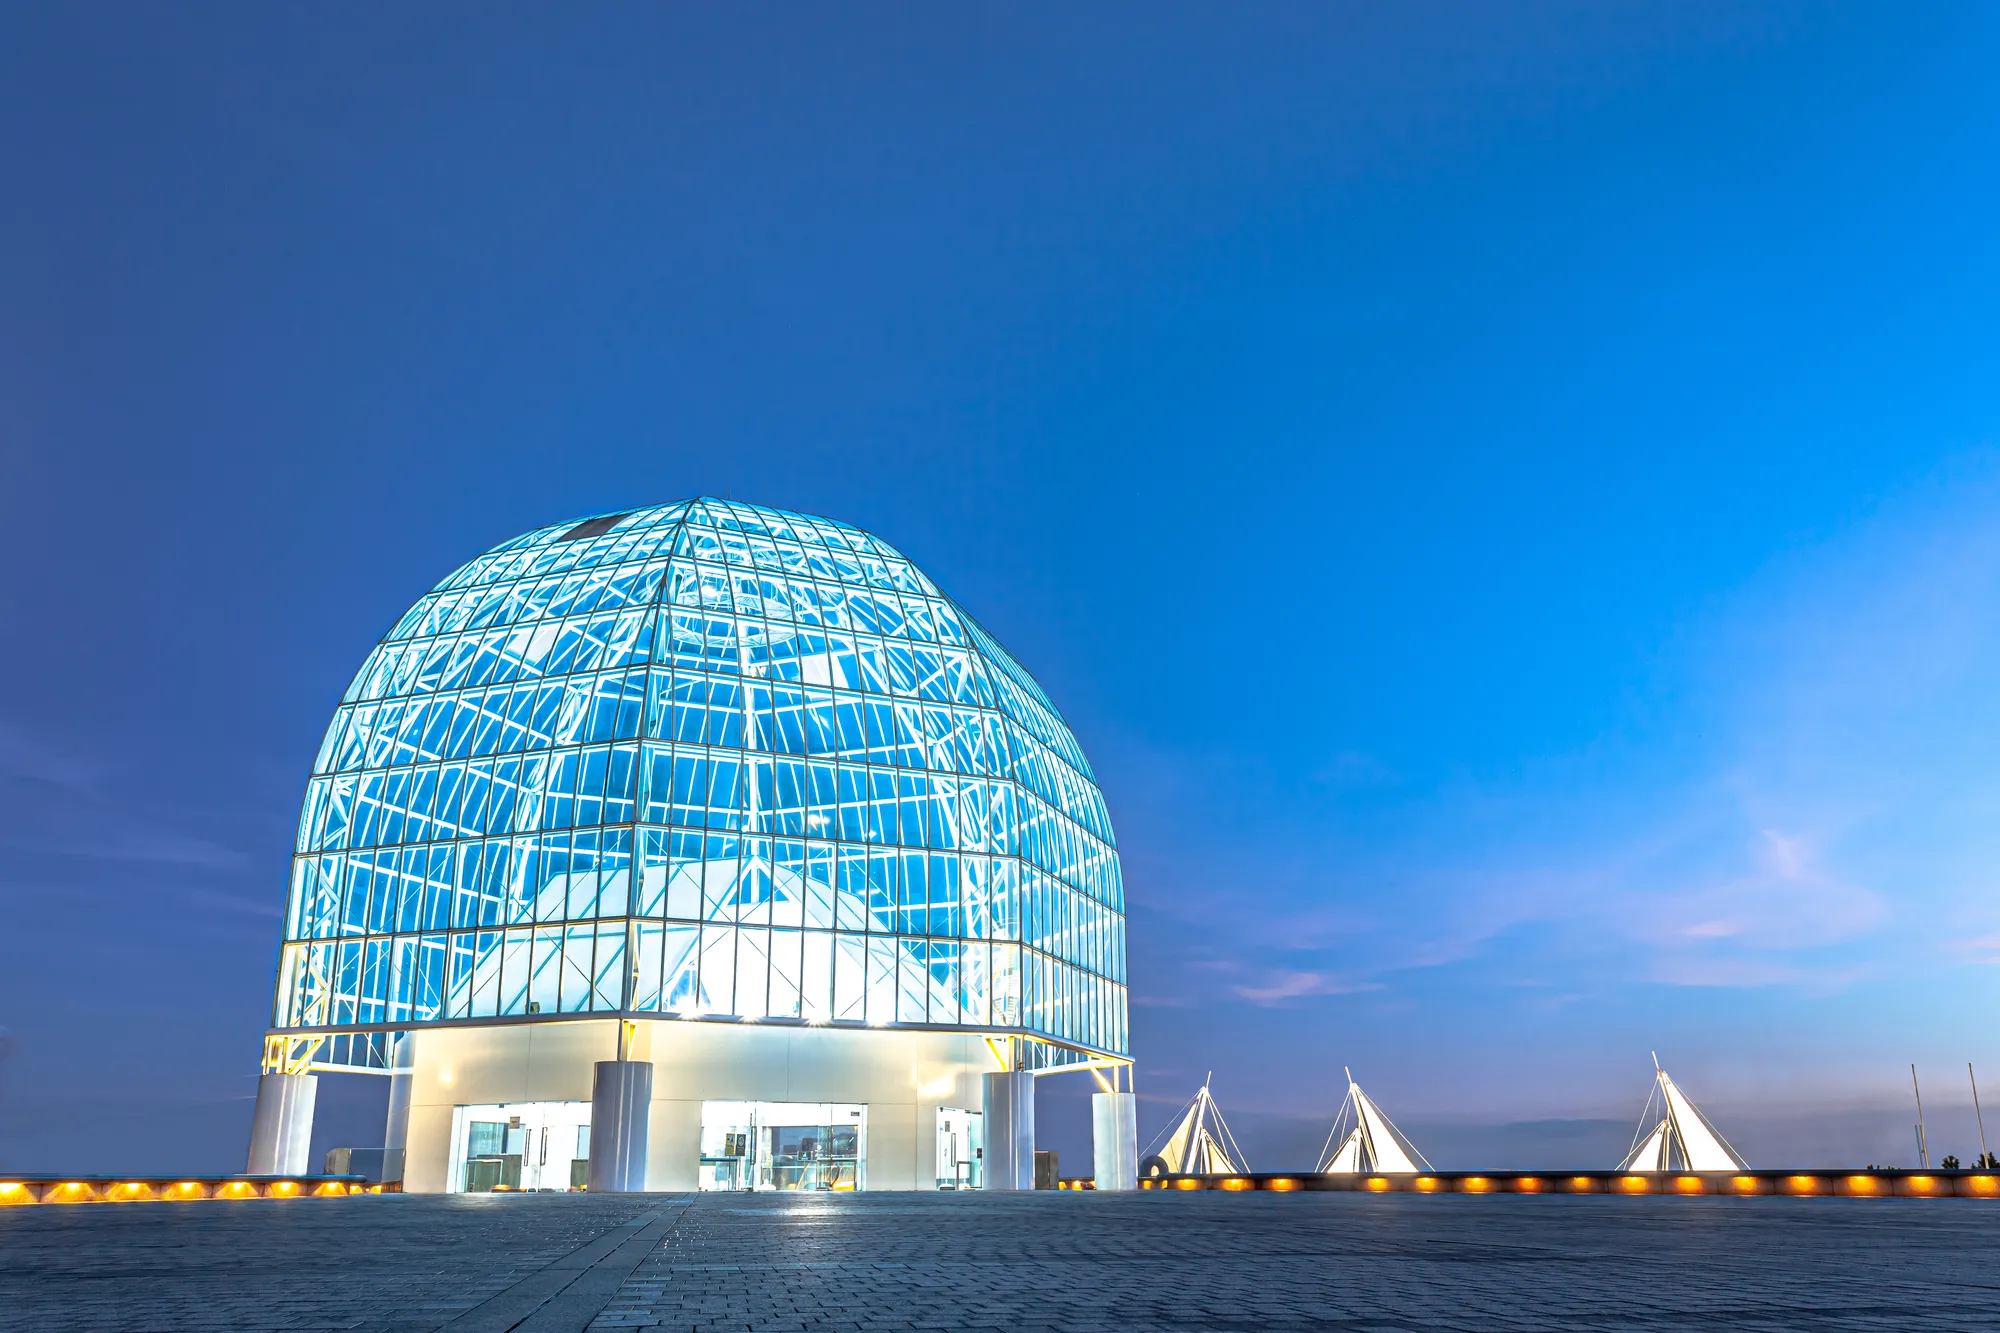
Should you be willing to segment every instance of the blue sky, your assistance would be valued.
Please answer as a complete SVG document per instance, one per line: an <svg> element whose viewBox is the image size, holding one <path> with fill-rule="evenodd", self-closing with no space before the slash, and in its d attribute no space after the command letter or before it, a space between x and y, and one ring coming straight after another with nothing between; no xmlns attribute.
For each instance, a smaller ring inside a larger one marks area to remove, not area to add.
<svg viewBox="0 0 2000 1333"><path fill-rule="evenodd" d="M572 514L709 492L847 518L895 542L996 631L1051 690L1096 762L1118 826L1133 906L1134 1040L1151 1125L1211 1067L1225 1108L1278 1129L1330 1117L1344 1063L1448 1160L1455 1126L1637 1118L1653 1048L1756 1161L1908 1157L1907 1064L1935 1082L1933 1143L1971 1155L1962 1063L2000 1063L1987 1018L1998 998L2000 452L1998 21L1988 6L1563 5L695 8L0 9L0 463L0 624L0 1026L0 1162L75 1167L111 1141L136 1164L232 1166L241 1149L301 780L333 702L374 638L444 571L513 533ZM1059 1096L1050 1133L1078 1134Z"/></svg>

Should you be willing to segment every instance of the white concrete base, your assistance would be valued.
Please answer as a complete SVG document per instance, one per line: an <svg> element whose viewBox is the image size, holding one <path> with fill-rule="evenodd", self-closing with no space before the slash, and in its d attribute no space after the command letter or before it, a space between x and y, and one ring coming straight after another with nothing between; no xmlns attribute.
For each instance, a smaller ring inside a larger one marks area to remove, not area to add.
<svg viewBox="0 0 2000 1333"><path fill-rule="evenodd" d="M1094 1188L1099 1191L1128 1191L1137 1189L1136 1096L1130 1092L1097 1092L1092 1097Z"/></svg>
<svg viewBox="0 0 2000 1333"><path fill-rule="evenodd" d="M981 1106L981 1073L994 1063L979 1033L766 1025L733 1021L639 1020L627 1056L654 1067L644 1186L647 1191L691 1191L697 1187L703 1101L720 1100L857 1104L868 1108L863 1189L934 1189L938 1108ZM597 1065L617 1054L617 1026L611 1019L425 1029L418 1044L411 1086L404 1188L411 1192L442 1192L458 1186L448 1180L455 1106L592 1100Z"/></svg>
<svg viewBox="0 0 2000 1333"><path fill-rule="evenodd" d="M652 1064L626 1060L596 1062L593 1092L588 1185L590 1193L623 1193L644 1192L646 1185L649 1128L653 1081Z"/></svg>
<svg viewBox="0 0 2000 1333"><path fill-rule="evenodd" d="M307 1074L264 1073L259 1078L246 1173L253 1175L302 1175L311 1173L310 1148L318 1077Z"/></svg>
<svg viewBox="0 0 2000 1333"><path fill-rule="evenodd" d="M983 1078L985 1149L985 1190L1018 1191L1035 1189L1035 1107L1033 1074L1026 1070L986 1073Z"/></svg>

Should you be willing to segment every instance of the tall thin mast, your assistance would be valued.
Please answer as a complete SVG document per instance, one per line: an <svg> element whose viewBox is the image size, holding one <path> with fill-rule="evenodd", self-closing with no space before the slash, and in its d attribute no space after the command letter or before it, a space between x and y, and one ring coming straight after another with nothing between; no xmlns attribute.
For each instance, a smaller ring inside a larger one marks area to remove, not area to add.
<svg viewBox="0 0 2000 1333"><path fill-rule="evenodd" d="M1991 1168L1992 1160L1987 1148L1983 1127L1983 1115L1980 1110L1976 1079L1972 1064L1968 1061L1968 1075L1971 1083L1976 1118L1978 1125L1983 1159L1976 1165L1983 1169Z"/></svg>
<svg viewBox="0 0 2000 1333"><path fill-rule="evenodd" d="M1928 1152L1920 1090L1917 1081L1916 1067L1913 1062L1911 1067L1913 1086L1919 1118L1916 1129L1920 1158L1920 1166L1924 1169L1929 1170Z"/></svg>

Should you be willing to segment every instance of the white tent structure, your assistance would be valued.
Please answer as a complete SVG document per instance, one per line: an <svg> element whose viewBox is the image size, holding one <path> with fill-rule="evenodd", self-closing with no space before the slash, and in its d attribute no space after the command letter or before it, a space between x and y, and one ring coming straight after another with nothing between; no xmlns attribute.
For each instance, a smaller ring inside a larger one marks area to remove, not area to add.
<svg viewBox="0 0 2000 1333"><path fill-rule="evenodd" d="M1350 1070L1348 1076L1348 1092L1328 1138L1318 1170L1325 1173L1413 1174L1433 1169L1413 1143L1395 1127L1353 1079Z"/></svg>
<svg viewBox="0 0 2000 1333"><path fill-rule="evenodd" d="M1747 1169L1747 1164L1659 1065L1655 1053L1656 1083L1642 1115L1632 1149L1617 1169L1630 1172L1705 1171L1735 1171ZM1657 1106L1661 1108L1659 1120L1649 1126Z"/></svg>
<svg viewBox="0 0 2000 1333"><path fill-rule="evenodd" d="M1140 1175L1167 1174L1171 1175L1242 1174L1248 1171L1247 1164L1212 1097L1207 1079L1171 1126L1155 1139L1141 1163Z"/></svg>

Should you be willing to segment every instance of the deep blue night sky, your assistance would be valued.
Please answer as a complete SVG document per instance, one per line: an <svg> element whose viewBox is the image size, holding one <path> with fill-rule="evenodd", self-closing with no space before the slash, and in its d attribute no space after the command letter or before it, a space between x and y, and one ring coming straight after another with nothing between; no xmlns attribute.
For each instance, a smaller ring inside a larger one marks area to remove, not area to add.
<svg viewBox="0 0 2000 1333"><path fill-rule="evenodd" d="M374 639L436 578L501 539L566 516L707 492L845 518L898 545L995 631L1049 688L1098 766L1126 858L1144 1138L1209 1069L1257 1163L1294 1167L1339 1100L1345 1063L1440 1164L1596 1164L1630 1134L1656 1051L1756 1164L1911 1157L1906 1064L1925 1070L1935 1151L1974 1152L1964 1061L2000 1066L1991 1013L2000 993L2000 452L2000 11L1981 5L1668 4L1121 6L53 6L0 4L0 1027L0 1165L69 1170L240 1166L302 779L334 703ZM368 1142L373 1083L351 1078L321 1118L324 1141ZM1073 1095L1048 1088L1051 1142L1085 1152Z"/></svg>

